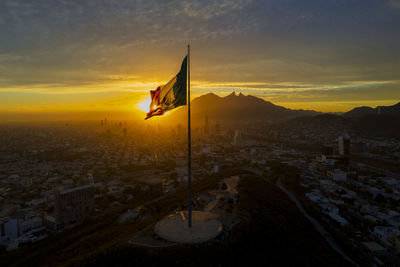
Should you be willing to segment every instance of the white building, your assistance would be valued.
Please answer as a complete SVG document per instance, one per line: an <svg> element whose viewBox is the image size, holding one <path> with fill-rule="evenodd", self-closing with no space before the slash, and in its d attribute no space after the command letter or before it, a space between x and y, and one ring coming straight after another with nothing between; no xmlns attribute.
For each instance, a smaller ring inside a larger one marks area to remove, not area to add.
<svg viewBox="0 0 400 267"><path fill-rule="evenodd" d="M10 240L18 238L19 234L18 220L6 217L0 220L0 240L1 242Z"/></svg>

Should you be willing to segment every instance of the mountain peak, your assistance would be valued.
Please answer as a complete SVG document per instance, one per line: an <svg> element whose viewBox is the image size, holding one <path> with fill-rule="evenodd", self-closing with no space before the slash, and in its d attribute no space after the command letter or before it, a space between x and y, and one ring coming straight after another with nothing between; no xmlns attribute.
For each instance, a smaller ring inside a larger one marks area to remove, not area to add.
<svg viewBox="0 0 400 267"><path fill-rule="evenodd" d="M236 97L236 94L234 90L232 93L225 97L227 98L232 97Z"/></svg>
<svg viewBox="0 0 400 267"><path fill-rule="evenodd" d="M225 98L230 98L243 97L247 97L243 94L241 93L243 92L239 92L239 94L235 94L237 93L234 91L233 92L226 96ZM250 96L249 94L248 96Z"/></svg>

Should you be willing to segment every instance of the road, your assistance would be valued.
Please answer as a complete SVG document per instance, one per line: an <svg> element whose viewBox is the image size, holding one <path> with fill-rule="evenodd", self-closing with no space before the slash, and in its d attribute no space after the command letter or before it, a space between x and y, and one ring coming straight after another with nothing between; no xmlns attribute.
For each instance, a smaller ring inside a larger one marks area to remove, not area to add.
<svg viewBox="0 0 400 267"><path fill-rule="evenodd" d="M359 265L349 258L335 242L333 238L327 230L315 219L309 215L307 214L302 205L295 196L292 192L282 186L280 178L279 178L276 184L283 192L287 194L291 201L293 201L296 205L302 214L310 221L315 228L326 240L331 247L333 249L341 255L348 261L354 265L359 267Z"/></svg>

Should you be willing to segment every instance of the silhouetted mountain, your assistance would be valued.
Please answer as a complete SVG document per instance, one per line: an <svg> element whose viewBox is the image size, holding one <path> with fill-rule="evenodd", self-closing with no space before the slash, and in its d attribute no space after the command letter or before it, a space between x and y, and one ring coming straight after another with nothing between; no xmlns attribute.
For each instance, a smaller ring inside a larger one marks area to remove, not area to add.
<svg viewBox="0 0 400 267"><path fill-rule="evenodd" d="M361 134L366 135L372 135L382 137L398 137L400 134L400 114L389 112L385 112L382 114L372 114L361 117L356 119L354 126Z"/></svg>
<svg viewBox="0 0 400 267"><path fill-rule="evenodd" d="M375 113L367 114L363 116L345 116L329 114L325 114L314 116L303 117L295 118L276 125L282 131L293 133L298 132L311 132L317 135L332 138L339 132L359 135L364 136L368 136L383 137L387 138L392 137L398 137L400 134L400 116L389 114L388 113L380 114Z"/></svg>
<svg viewBox="0 0 400 267"><path fill-rule="evenodd" d="M309 110L292 110L281 106L275 105L269 102L251 95L246 96L240 93L237 96L234 91L233 93L225 97L220 97L212 93L207 94L196 98L191 102L191 112L193 120L201 120L206 115L214 120L222 120L226 122L235 121L233 122L248 121L266 121L277 122L303 116L313 116L321 113ZM181 119L186 118L186 109L182 108L173 114L174 118L181 117Z"/></svg>
<svg viewBox="0 0 400 267"><path fill-rule="evenodd" d="M400 116L400 102L392 106L379 106L376 108L379 115L380 114L386 114L391 115Z"/></svg>
<svg viewBox="0 0 400 267"><path fill-rule="evenodd" d="M364 107L357 107L348 112L344 113L343 116L347 117L351 117L355 118L358 117L362 117L366 115L375 114L378 112L374 109L370 107L362 106Z"/></svg>
<svg viewBox="0 0 400 267"><path fill-rule="evenodd" d="M343 116L357 118L369 115L380 114L389 115L400 116L400 102L392 106L379 106L375 108L367 107L365 106L361 107L357 107L348 112L344 113Z"/></svg>
<svg viewBox="0 0 400 267"><path fill-rule="evenodd" d="M273 122L280 129L284 131L295 132L300 129L315 132L327 136L331 133L336 133L338 130L343 132L360 134L366 136L394 137L400 135L400 103L392 106L382 106L374 108L364 106L355 108L352 110L341 115L322 113L310 110L292 110L272 103L251 95L246 96L240 93L237 96L234 92L225 97L220 97L212 93L209 93L196 98L191 103L191 116L193 124L203 123L204 117L207 115L211 120L224 121L224 123ZM184 123L187 119L187 111L186 107L182 107L171 115L175 123L180 120Z"/></svg>

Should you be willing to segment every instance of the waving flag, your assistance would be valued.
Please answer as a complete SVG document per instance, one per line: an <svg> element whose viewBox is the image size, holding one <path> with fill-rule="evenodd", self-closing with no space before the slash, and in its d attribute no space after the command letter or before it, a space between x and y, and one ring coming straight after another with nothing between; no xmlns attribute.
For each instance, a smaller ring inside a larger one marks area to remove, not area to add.
<svg viewBox="0 0 400 267"><path fill-rule="evenodd" d="M186 105L187 103L187 55L183 61L179 73L173 78L164 86L160 86L155 90L150 90L151 98L150 111L147 115L146 120L152 117L164 114L166 111L171 110L179 106Z"/></svg>

